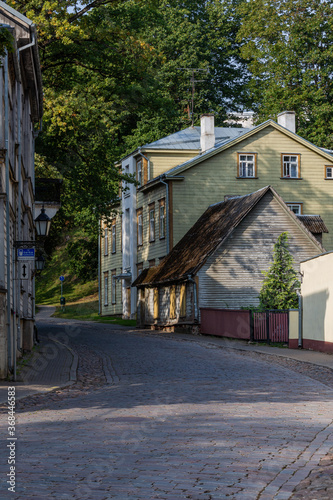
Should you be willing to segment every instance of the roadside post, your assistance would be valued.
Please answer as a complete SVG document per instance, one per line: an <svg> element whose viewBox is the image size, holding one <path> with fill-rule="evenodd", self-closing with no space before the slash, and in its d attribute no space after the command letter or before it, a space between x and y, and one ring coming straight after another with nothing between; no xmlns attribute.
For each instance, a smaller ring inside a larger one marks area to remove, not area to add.
<svg viewBox="0 0 333 500"><path fill-rule="evenodd" d="M63 283L65 279L64 276L60 276L59 281L60 279L61 285L61 294L60 301L61 309L64 313L65 309L65 297L63 297Z"/></svg>

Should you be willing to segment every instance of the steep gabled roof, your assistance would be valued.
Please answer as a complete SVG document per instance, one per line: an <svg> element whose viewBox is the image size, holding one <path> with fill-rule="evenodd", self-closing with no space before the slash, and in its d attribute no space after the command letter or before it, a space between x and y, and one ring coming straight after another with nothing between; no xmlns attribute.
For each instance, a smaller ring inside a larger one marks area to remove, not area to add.
<svg viewBox="0 0 333 500"><path fill-rule="evenodd" d="M269 185L257 191L244 196L234 197L222 202L209 206L204 213L158 266L144 270L133 283L132 286L152 286L169 282L187 280L189 275L195 275L215 249L229 237L234 230L269 190L289 215L317 247L319 252L325 251L322 246L288 207L274 189Z"/></svg>
<svg viewBox="0 0 333 500"><path fill-rule="evenodd" d="M165 172L163 175L167 177L170 175L174 176L179 174L197 164L231 147L236 145L259 132L270 126L278 130L291 138L297 142L309 148L331 162L333 161L333 154L326 149L316 146L305 139L273 121L274 120L269 120L253 128L249 129L243 129L245 132L239 135L228 139L216 145L208 151L201 153L187 161Z"/></svg>

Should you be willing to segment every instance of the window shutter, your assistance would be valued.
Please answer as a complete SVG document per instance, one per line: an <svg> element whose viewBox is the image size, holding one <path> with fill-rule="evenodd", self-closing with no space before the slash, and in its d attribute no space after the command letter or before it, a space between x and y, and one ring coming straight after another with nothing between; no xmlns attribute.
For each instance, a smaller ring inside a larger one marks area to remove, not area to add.
<svg viewBox="0 0 333 500"><path fill-rule="evenodd" d="M154 319L157 319L159 315L159 293L157 288L155 288L154 291Z"/></svg>
<svg viewBox="0 0 333 500"><path fill-rule="evenodd" d="M180 315L181 317L185 317L186 315L186 286L187 285L183 284L180 289Z"/></svg>
<svg viewBox="0 0 333 500"><path fill-rule="evenodd" d="M175 318L176 316L176 301L175 286L171 286L170 289L170 318Z"/></svg>

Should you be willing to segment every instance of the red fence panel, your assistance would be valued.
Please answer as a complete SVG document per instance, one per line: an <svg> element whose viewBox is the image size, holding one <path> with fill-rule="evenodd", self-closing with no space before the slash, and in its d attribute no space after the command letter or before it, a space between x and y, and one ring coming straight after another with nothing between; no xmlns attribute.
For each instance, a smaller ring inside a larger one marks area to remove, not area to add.
<svg viewBox="0 0 333 500"><path fill-rule="evenodd" d="M216 309L214 308L200 308L201 322L201 333L232 338L250 340L251 336L251 311L247 310Z"/></svg>

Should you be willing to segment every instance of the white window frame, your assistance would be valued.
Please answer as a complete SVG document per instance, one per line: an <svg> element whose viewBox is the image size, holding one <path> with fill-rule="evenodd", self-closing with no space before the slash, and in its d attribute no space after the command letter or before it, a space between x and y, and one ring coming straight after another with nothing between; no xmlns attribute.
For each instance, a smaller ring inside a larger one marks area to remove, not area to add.
<svg viewBox="0 0 333 500"><path fill-rule="evenodd" d="M150 242L154 242L155 240L155 207L149 207L149 240Z"/></svg>
<svg viewBox="0 0 333 500"><path fill-rule="evenodd" d="M238 153L239 164L238 167L238 176L241 178L252 178L256 177L256 154L252 153ZM250 168L252 171L252 173L250 173Z"/></svg>
<svg viewBox="0 0 333 500"><path fill-rule="evenodd" d="M108 228L105 228L104 231L104 255L108 255Z"/></svg>
<svg viewBox="0 0 333 500"><path fill-rule="evenodd" d="M124 181L124 189L127 189L124 192L124 197L129 197L130 195L129 183L126 181ZM129 165L126 165L125 168L125 175L129 175Z"/></svg>
<svg viewBox="0 0 333 500"><path fill-rule="evenodd" d="M108 274L105 274L104 277L104 306L108 306Z"/></svg>
<svg viewBox="0 0 333 500"><path fill-rule="evenodd" d="M143 214L141 213L139 213L137 217L138 225L138 229L137 227L138 232L137 243L138 246L142 246L143 244Z"/></svg>
<svg viewBox="0 0 333 500"><path fill-rule="evenodd" d="M328 179L333 179L333 166L326 166L325 169L325 178ZM330 172L330 176L329 174Z"/></svg>
<svg viewBox="0 0 333 500"><path fill-rule="evenodd" d="M111 286L111 302L112 304L116 304L116 281L115 277L116 275L116 271L112 271L111 274L111 281L112 279Z"/></svg>
<svg viewBox="0 0 333 500"><path fill-rule="evenodd" d="M159 207L159 212L160 210L159 217L159 238L161 239L165 238L165 203L161 203Z"/></svg>
<svg viewBox="0 0 333 500"><path fill-rule="evenodd" d="M300 158L298 154L282 154L282 177L285 178L300 178ZM293 171L294 167L296 170L296 175L292 175L294 172Z"/></svg>
<svg viewBox="0 0 333 500"><path fill-rule="evenodd" d="M302 203L287 203L288 208L296 215L301 215L302 213Z"/></svg>
<svg viewBox="0 0 333 500"><path fill-rule="evenodd" d="M112 248L111 249L111 253L116 253L116 222L113 222L111 228L111 244Z"/></svg>

